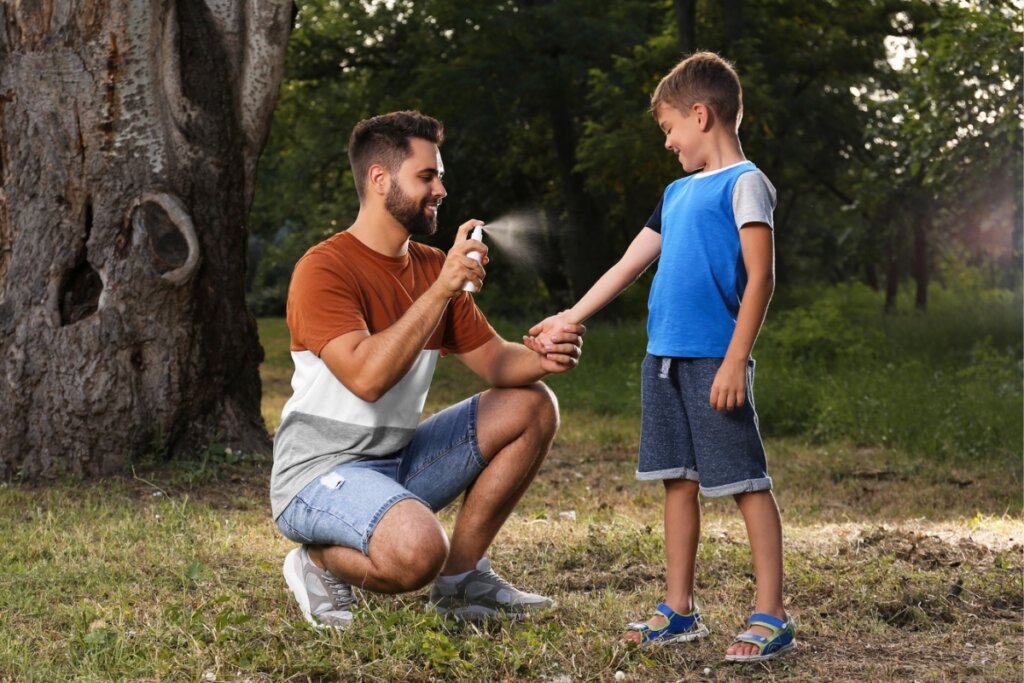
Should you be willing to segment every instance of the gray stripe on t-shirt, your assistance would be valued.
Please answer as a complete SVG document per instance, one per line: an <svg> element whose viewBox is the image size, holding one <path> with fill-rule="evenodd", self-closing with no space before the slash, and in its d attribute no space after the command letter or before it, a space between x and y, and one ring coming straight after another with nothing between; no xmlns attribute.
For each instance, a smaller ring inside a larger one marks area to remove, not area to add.
<svg viewBox="0 0 1024 683"><path fill-rule="evenodd" d="M277 431L274 443L274 462L271 477L270 495L273 515L275 520L299 491L313 479L330 471L337 465L364 457L379 457L392 454L407 445L415 433L415 429L386 426L370 427L352 424L299 412L290 412Z"/></svg>

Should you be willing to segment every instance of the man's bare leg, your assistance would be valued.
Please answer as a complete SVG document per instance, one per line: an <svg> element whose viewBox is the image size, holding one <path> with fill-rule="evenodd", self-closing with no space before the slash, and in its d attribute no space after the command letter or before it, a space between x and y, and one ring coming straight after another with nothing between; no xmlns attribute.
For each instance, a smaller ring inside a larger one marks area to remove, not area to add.
<svg viewBox="0 0 1024 683"><path fill-rule="evenodd" d="M448 538L442 526L431 510L417 500L407 499L398 502L386 512L378 523L370 540L367 555L358 550L340 546L309 546L310 559L321 569L325 568L342 581L373 592L393 594L416 590L430 583L441 569L448 555Z"/></svg>
<svg viewBox="0 0 1024 683"><path fill-rule="evenodd" d="M526 387L488 390L481 395L477 420L477 435L482 457L490 463L467 491L456 520L447 561L441 573L445 575L453 575L472 570L486 551L524 493L530 485L549 450L557 431L559 422L557 401L553 393L541 382Z"/></svg>
<svg viewBox="0 0 1024 683"><path fill-rule="evenodd" d="M409 499L398 502L378 522L370 541L367 556L355 549L338 546L309 546L309 554L312 561L346 583L375 592L392 594L416 590L430 583L439 573L456 574L473 569L485 552L536 474L551 445L558 427L557 401L546 385L538 383L527 387L487 390L480 398L477 419L477 437L482 456L489 464L466 494L457 518L450 545L444 529L431 510L418 501Z"/></svg>

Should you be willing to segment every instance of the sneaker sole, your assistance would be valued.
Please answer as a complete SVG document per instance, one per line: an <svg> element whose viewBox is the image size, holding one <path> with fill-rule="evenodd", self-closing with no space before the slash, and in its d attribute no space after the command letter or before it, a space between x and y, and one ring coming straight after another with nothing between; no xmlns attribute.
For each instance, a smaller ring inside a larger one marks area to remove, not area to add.
<svg viewBox="0 0 1024 683"><path fill-rule="evenodd" d="M301 573L300 549L296 548L289 552L282 567L282 573L290 590L295 598L306 621L316 628L325 627L313 618Z"/></svg>
<svg viewBox="0 0 1024 683"><path fill-rule="evenodd" d="M440 615L458 620L471 621L482 621L494 618L502 618L516 621L520 621L528 618L532 615L546 612L554 609L555 605L521 606L511 609L493 608L482 605L473 604L454 607L445 607L435 603L431 605L432 609Z"/></svg>

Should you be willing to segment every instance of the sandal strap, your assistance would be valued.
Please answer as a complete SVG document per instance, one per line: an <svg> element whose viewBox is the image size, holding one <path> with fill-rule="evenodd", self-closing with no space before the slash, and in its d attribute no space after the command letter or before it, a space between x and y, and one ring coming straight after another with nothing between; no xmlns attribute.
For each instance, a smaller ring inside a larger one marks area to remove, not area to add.
<svg viewBox="0 0 1024 683"><path fill-rule="evenodd" d="M788 619L784 621L773 615L765 613L754 613L747 619L747 626L752 626L754 625L761 626L773 631L780 631L785 629L789 623Z"/></svg>
<svg viewBox="0 0 1024 683"><path fill-rule="evenodd" d="M662 615L670 622L674 616L678 614L664 602L661 603L656 606L656 611Z"/></svg>
<svg viewBox="0 0 1024 683"><path fill-rule="evenodd" d="M747 643L752 644L758 647L759 651L762 651L767 644L769 639L764 636L750 633L741 633L734 638L734 642Z"/></svg>

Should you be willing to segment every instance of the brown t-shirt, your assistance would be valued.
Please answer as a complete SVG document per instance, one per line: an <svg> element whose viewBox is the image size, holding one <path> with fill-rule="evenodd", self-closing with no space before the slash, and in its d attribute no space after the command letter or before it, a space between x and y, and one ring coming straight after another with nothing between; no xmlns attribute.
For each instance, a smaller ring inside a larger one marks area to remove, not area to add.
<svg viewBox="0 0 1024 683"><path fill-rule="evenodd" d="M331 471L337 465L356 459L387 456L401 449L412 439L419 422L438 356L445 353L467 353L493 338L496 334L468 293L461 293L449 302L440 321L406 374L378 400L368 403L351 392L334 375L319 356L328 342L343 334L363 330L375 335L395 323L438 277L446 255L437 249L410 241L407 255L395 259L377 253L345 231L311 248L296 265L289 291L287 319L291 335L290 349L295 368L292 382L293 394L282 410L282 421L275 437L270 499L275 519L308 482Z"/></svg>
<svg viewBox="0 0 1024 683"><path fill-rule="evenodd" d="M366 330L372 335L394 324L437 278L445 261L445 255L441 250L411 241L407 254L400 257L389 257L374 251L347 232L341 232L308 250L296 266L289 290L287 319L291 337L291 351L309 350L319 356L324 346L334 338L353 331ZM496 334L469 293L463 293L452 300L424 347L428 350L440 349L443 354L469 352L487 341Z"/></svg>

